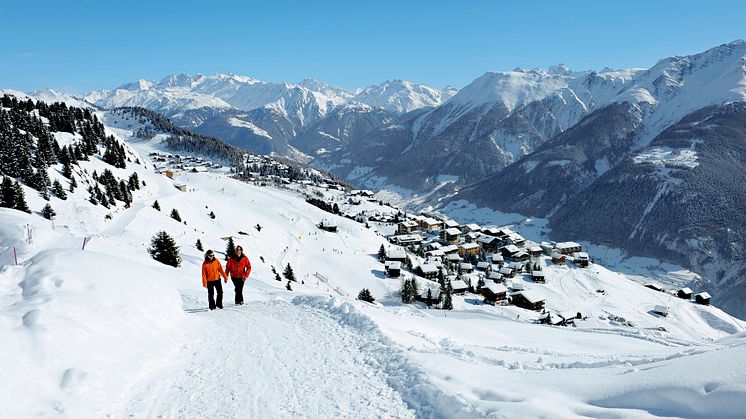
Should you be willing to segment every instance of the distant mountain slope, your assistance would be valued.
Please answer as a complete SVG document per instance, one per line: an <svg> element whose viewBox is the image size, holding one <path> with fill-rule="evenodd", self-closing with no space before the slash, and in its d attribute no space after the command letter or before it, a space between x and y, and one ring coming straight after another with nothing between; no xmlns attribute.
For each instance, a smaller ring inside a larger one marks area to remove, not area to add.
<svg viewBox="0 0 746 419"><path fill-rule="evenodd" d="M551 218L550 226L556 234L576 239L601 241L608 240L639 255L648 255L678 262L693 267L712 281L711 287L730 311L742 317L746 315L746 293L743 288L746 271L746 116L746 103L740 102L705 108L689 115L656 137L649 146L635 153L573 196Z"/></svg>

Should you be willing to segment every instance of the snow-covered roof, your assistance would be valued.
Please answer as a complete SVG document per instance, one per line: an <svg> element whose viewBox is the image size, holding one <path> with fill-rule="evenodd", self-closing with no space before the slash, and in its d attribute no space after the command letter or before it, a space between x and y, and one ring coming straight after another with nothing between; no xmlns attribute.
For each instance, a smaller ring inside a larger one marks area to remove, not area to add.
<svg viewBox="0 0 746 419"><path fill-rule="evenodd" d="M690 288L686 287L682 288L678 291L687 294L692 294L693 292Z"/></svg>
<svg viewBox="0 0 746 419"><path fill-rule="evenodd" d="M509 267L503 267L498 271L502 274L505 275L509 275L512 273L513 269Z"/></svg>
<svg viewBox="0 0 746 419"><path fill-rule="evenodd" d="M461 248L465 250L471 250L479 247L480 246L475 243L464 243L458 246Z"/></svg>
<svg viewBox="0 0 746 419"><path fill-rule="evenodd" d="M462 259L461 256L456 253L452 253L447 255L447 259L452 262L457 262L461 260Z"/></svg>
<svg viewBox="0 0 746 419"><path fill-rule="evenodd" d="M556 248L562 250L564 250L581 247L579 243L573 242L559 242L561 243L557 243Z"/></svg>
<svg viewBox="0 0 746 419"><path fill-rule="evenodd" d="M452 279L451 284L452 289L457 290L467 289L468 287L465 281L461 280L453 280Z"/></svg>
<svg viewBox="0 0 746 419"><path fill-rule="evenodd" d="M588 253L586 252L575 252L573 256L577 259L583 260L587 260L589 257Z"/></svg>
<svg viewBox="0 0 746 419"><path fill-rule="evenodd" d="M490 263L485 261L481 261L477 263L477 268L484 269L488 268L490 267Z"/></svg>
<svg viewBox="0 0 746 419"><path fill-rule="evenodd" d="M514 290L524 290L525 288L523 282L515 281L513 281L511 285L511 288Z"/></svg>
<svg viewBox="0 0 746 419"><path fill-rule="evenodd" d="M527 301L533 304L543 301L545 301L545 298L543 298L536 294L530 291L523 291L518 294L523 295L523 296ZM515 290L515 286L514 284L514 288Z"/></svg>
<svg viewBox="0 0 746 419"><path fill-rule="evenodd" d="M512 244L502 247L511 254L514 254L520 251L520 249L516 246Z"/></svg>
<svg viewBox="0 0 746 419"><path fill-rule="evenodd" d="M447 235L456 236L460 235L462 232L457 228L449 228L445 230L445 232Z"/></svg>
<svg viewBox="0 0 746 419"><path fill-rule="evenodd" d="M528 247L528 250L533 253L534 252L542 252L543 250L541 246L536 245Z"/></svg>
<svg viewBox="0 0 746 419"><path fill-rule="evenodd" d="M437 273L438 269L438 267L433 263L425 263L421 265L420 266L420 270L421 270L423 274L428 274Z"/></svg>
<svg viewBox="0 0 746 419"><path fill-rule="evenodd" d="M498 281L502 279L502 274L496 271L493 271L488 274L487 278L491 280L498 280Z"/></svg>
<svg viewBox="0 0 746 419"><path fill-rule="evenodd" d="M406 253L404 249L398 247L394 247L387 250L386 255L389 259L403 259L406 257Z"/></svg>
<svg viewBox="0 0 746 419"><path fill-rule="evenodd" d="M657 306L656 304L653 310L654 312L659 313L667 314L669 310L669 309L667 306L658 304Z"/></svg>
<svg viewBox="0 0 746 419"><path fill-rule="evenodd" d="M545 275L544 271L532 271L532 276L535 277L544 277Z"/></svg>
<svg viewBox="0 0 746 419"><path fill-rule="evenodd" d="M698 297L704 299L710 299L711 297L712 296L708 293L706 292L702 292L695 295L695 297Z"/></svg>
<svg viewBox="0 0 746 419"><path fill-rule="evenodd" d="M471 270L474 268L472 264L471 263L463 262L459 265L461 270Z"/></svg>
<svg viewBox="0 0 746 419"><path fill-rule="evenodd" d="M486 284L482 287L488 289L490 292L494 294L507 293L508 289L502 284L492 282L487 284Z"/></svg>
<svg viewBox="0 0 746 419"><path fill-rule="evenodd" d="M455 228L460 226L461 225L457 222L453 220L446 220L444 223L447 228Z"/></svg>
<svg viewBox="0 0 746 419"><path fill-rule="evenodd" d="M497 240L500 240L496 237L491 235L485 234L484 234L480 236L475 240L479 243L486 244L487 244L491 243Z"/></svg>
<svg viewBox="0 0 746 419"><path fill-rule="evenodd" d="M466 224L465 227L472 231L480 231L481 229L482 228L478 225L473 223L469 223L471 224Z"/></svg>

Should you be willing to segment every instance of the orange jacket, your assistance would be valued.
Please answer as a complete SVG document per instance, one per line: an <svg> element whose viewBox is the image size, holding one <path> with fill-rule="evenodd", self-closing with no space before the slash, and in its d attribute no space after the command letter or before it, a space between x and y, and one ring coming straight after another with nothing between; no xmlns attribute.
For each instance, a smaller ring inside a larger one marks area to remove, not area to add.
<svg viewBox="0 0 746 419"><path fill-rule="evenodd" d="M244 254L238 262L233 258L229 258L226 267L226 271L232 278L237 279L246 279L250 275L251 269L251 264L248 258Z"/></svg>
<svg viewBox="0 0 746 419"><path fill-rule="evenodd" d="M227 281L227 276L222 267L221 263L217 259L213 259L211 262L205 261L202 266L202 280L203 286L207 286L207 281L213 281L220 280L220 275Z"/></svg>

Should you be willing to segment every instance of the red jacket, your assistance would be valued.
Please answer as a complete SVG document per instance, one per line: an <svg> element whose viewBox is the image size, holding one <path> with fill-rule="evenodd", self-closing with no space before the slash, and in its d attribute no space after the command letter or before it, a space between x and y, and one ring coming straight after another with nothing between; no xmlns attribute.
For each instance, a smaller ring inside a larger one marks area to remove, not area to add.
<svg viewBox="0 0 746 419"><path fill-rule="evenodd" d="M219 281L221 276L227 281L227 277L220 263L216 258L211 261L205 261L202 266L202 282L204 287L206 287L208 281Z"/></svg>
<svg viewBox="0 0 746 419"><path fill-rule="evenodd" d="M251 269L251 264L247 256L243 255L239 261L237 261L232 257L228 259L226 266L226 271L232 278L237 279L246 279L250 275Z"/></svg>

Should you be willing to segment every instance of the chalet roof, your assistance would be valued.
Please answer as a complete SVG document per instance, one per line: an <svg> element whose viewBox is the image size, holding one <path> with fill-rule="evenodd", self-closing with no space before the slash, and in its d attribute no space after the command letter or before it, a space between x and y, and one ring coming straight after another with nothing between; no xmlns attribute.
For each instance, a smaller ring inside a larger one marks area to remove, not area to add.
<svg viewBox="0 0 746 419"><path fill-rule="evenodd" d="M480 236L475 240L479 243L486 244L490 244L500 239L492 235L484 234Z"/></svg>
<svg viewBox="0 0 746 419"><path fill-rule="evenodd" d="M661 286L657 284L651 283L645 283L644 285L645 287L660 291L664 290L665 289Z"/></svg>
<svg viewBox="0 0 746 419"><path fill-rule="evenodd" d="M502 267L499 271L499 273L505 275L509 275L512 273L513 269L509 267Z"/></svg>
<svg viewBox="0 0 746 419"><path fill-rule="evenodd" d="M490 267L490 263L485 261L481 261L477 263L477 268L484 269L488 268Z"/></svg>
<svg viewBox="0 0 746 419"><path fill-rule="evenodd" d="M523 291L519 293L518 294L518 295L522 295L529 303L534 304L544 301L545 301L545 299L530 291Z"/></svg>
<svg viewBox="0 0 746 419"><path fill-rule="evenodd" d="M468 287L465 281L461 280L452 280L451 282L451 286L453 290L464 290L468 288Z"/></svg>
<svg viewBox="0 0 746 419"><path fill-rule="evenodd" d="M667 306L658 304L657 306L656 304L653 310L654 312L659 313L667 314L669 310L669 309Z"/></svg>
<svg viewBox="0 0 746 419"><path fill-rule="evenodd" d="M438 268L435 264L431 263L425 263L420 265L420 270L421 270L423 274L429 274L436 273L438 272Z"/></svg>
<svg viewBox="0 0 746 419"><path fill-rule="evenodd" d="M491 280L500 280L502 279L502 275L500 273L496 271L493 271L488 274L487 278Z"/></svg>
<svg viewBox="0 0 746 419"><path fill-rule="evenodd" d="M439 287L435 287L431 288L427 287L424 287L420 292L420 294L421 298L426 299L427 297L428 289L429 291L430 289L432 298L436 300L438 299L440 295L440 291Z"/></svg>
<svg viewBox="0 0 746 419"><path fill-rule="evenodd" d="M527 254L526 252L521 250L513 254L512 257L518 258L528 256L528 252Z"/></svg>
<svg viewBox="0 0 746 419"><path fill-rule="evenodd" d="M541 246L535 245L533 246L531 246L527 249L531 252L543 252L543 250Z"/></svg>
<svg viewBox="0 0 746 419"><path fill-rule="evenodd" d="M444 223L447 228L455 228L460 226L460 224L454 220L446 220Z"/></svg>
<svg viewBox="0 0 746 419"><path fill-rule="evenodd" d="M450 253L458 251L459 246L455 245L449 245L447 246L440 247L442 248L440 249L446 253Z"/></svg>
<svg viewBox="0 0 746 419"><path fill-rule="evenodd" d="M417 222L410 220L406 220L401 222L400 221L400 225L411 228L411 227L415 227L418 225Z"/></svg>
<svg viewBox="0 0 746 419"><path fill-rule="evenodd" d="M551 254L551 258L554 259L562 259L566 258L566 256L562 254L554 252L554 253Z"/></svg>
<svg viewBox="0 0 746 419"><path fill-rule="evenodd" d="M462 260L461 256L456 253L452 253L447 255L447 259L451 262L457 262L461 260Z"/></svg>
<svg viewBox="0 0 746 419"><path fill-rule="evenodd" d="M577 248L581 247L579 243L573 242L559 242L561 243L557 243L556 248L562 250L564 250L573 248Z"/></svg>
<svg viewBox="0 0 746 419"><path fill-rule="evenodd" d="M493 282L485 285L482 287L488 289L491 293L496 294L507 293L508 289L502 284L498 284Z"/></svg>
<svg viewBox="0 0 746 419"><path fill-rule="evenodd" d="M687 294L692 294L693 292L690 288L686 287L685 288L681 288L678 292L681 292Z"/></svg>
<svg viewBox="0 0 746 419"><path fill-rule="evenodd" d="M469 223L471 224L466 224L465 227L472 231L480 231L481 229L482 228L478 225L474 223Z"/></svg>
<svg viewBox="0 0 746 419"><path fill-rule="evenodd" d="M496 253L490 256L493 262L500 262L504 261L504 259L502 255L498 253Z"/></svg>
<svg viewBox="0 0 746 419"><path fill-rule="evenodd" d="M521 250L518 247L512 244L504 246L501 248L504 249L510 253L513 254L517 253Z"/></svg>
<svg viewBox="0 0 746 419"><path fill-rule="evenodd" d="M445 230L445 234L453 236L457 236L461 234L462 232L457 228L449 228Z"/></svg>
<svg viewBox="0 0 746 419"><path fill-rule="evenodd" d="M328 219L324 219L322 220L321 221L321 226L324 227L335 227L337 226L336 222L333 221Z"/></svg>
<svg viewBox="0 0 746 419"><path fill-rule="evenodd" d="M521 235L520 234L515 232L511 232L508 236L509 239L515 242L520 242L525 241L525 238Z"/></svg>
<svg viewBox="0 0 746 419"><path fill-rule="evenodd" d="M709 293L705 292L702 292L695 295L695 297L698 297L704 299L711 299L711 295Z"/></svg>
<svg viewBox="0 0 746 419"><path fill-rule="evenodd" d="M521 291L525 289L524 283L522 282L516 281L512 281L511 286L512 289L517 291Z"/></svg>
<svg viewBox="0 0 746 419"><path fill-rule="evenodd" d="M400 270L401 268L402 263L398 261L388 261L387 264L389 269Z"/></svg>
<svg viewBox="0 0 746 419"><path fill-rule="evenodd" d="M544 271L532 271L532 277L545 277L545 275Z"/></svg>
<svg viewBox="0 0 746 419"><path fill-rule="evenodd" d="M404 249L398 247L394 247L387 250L386 255L388 259L402 259L406 258L406 253Z"/></svg>
<svg viewBox="0 0 746 419"><path fill-rule="evenodd" d="M474 240L481 236L480 235L479 233L475 232L471 231L473 232L468 232L465 236Z"/></svg>
<svg viewBox="0 0 746 419"><path fill-rule="evenodd" d="M441 222L433 218L427 217L423 219L422 218L422 222L425 224L430 225L440 225L441 223Z"/></svg>
<svg viewBox="0 0 746 419"><path fill-rule="evenodd" d="M586 260L590 257L589 256L587 252L576 252L573 256L578 259L582 260Z"/></svg>
<svg viewBox="0 0 746 419"><path fill-rule="evenodd" d="M465 250L475 249L480 247L475 243L464 243L458 246L461 248Z"/></svg>
<svg viewBox="0 0 746 419"><path fill-rule="evenodd" d="M471 263L463 262L461 263L460 264L460 269L465 270L471 270L474 268L472 264Z"/></svg>
<svg viewBox="0 0 746 419"><path fill-rule="evenodd" d="M445 256L445 254L442 250L438 249L430 251L427 253L432 256L441 257Z"/></svg>

